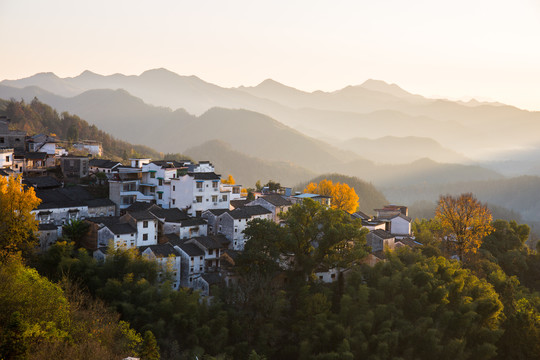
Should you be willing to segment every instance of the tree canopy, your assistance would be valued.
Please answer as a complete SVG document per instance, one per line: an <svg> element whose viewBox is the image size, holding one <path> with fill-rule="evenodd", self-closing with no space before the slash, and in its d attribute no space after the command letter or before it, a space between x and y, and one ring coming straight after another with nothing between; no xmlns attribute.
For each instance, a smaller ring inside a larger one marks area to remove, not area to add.
<svg viewBox="0 0 540 360"><path fill-rule="evenodd" d="M351 213L356 211L358 207L358 202L359 198L354 189L345 183L334 183L330 180L323 179L318 183L310 182L304 190L304 193L312 193L332 197L331 204L332 208L346 211Z"/></svg>
<svg viewBox="0 0 540 360"><path fill-rule="evenodd" d="M0 176L0 261L3 261L10 256L19 252L27 252L37 245L34 233L37 231L38 223L31 211L39 205L41 201L36 195L33 187L25 188L21 183L21 176L5 178L7 177Z"/></svg>
<svg viewBox="0 0 540 360"><path fill-rule="evenodd" d="M457 197L449 195L440 196L436 213L436 219L439 220L446 239L446 243L451 251L455 251L461 260L466 255L476 253L480 246L483 238L492 232L493 228L491 224L492 218L491 214L486 205L480 203L470 192Z"/></svg>

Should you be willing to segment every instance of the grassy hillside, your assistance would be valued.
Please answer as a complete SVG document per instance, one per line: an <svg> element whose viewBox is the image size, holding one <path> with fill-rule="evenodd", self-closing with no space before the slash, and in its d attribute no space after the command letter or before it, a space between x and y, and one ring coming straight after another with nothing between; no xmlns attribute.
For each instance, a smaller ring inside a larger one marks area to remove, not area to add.
<svg viewBox="0 0 540 360"><path fill-rule="evenodd" d="M300 183L294 187L295 191L303 191L309 182L315 182L317 183L324 179L330 180L335 183L335 182L346 183L355 190L359 198L359 210L360 210L368 214L372 214L374 213L373 209L382 207L384 205L389 203L385 196L370 183L364 181L358 178L334 173L335 174L325 174L314 178L306 182Z"/></svg>

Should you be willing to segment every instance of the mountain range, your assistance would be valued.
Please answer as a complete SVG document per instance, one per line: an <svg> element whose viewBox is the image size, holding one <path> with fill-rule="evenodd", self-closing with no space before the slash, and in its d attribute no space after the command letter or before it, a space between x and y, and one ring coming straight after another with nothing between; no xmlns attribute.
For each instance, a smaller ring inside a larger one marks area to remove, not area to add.
<svg viewBox="0 0 540 360"><path fill-rule="evenodd" d="M522 110L505 104L480 102L473 99L467 102L428 98L408 92L397 85L375 80L329 92L321 91L306 92L268 79L253 87L226 88L206 82L195 76L182 76L164 69L153 69L138 75L117 74L105 76L88 71L74 77L61 78L51 73L41 73L24 79L0 81L0 98L31 100L35 97L59 110L73 113L122 140L150 146L161 152L186 154L194 158L213 160L220 172L233 174L237 180L247 186L252 186L255 180L273 180L292 185L309 180L319 174L339 173L360 178L382 188L389 201L405 201L425 200L420 191L411 191L411 198L397 195L414 187L430 187L432 193L441 193L445 188L465 191L467 187L451 187L455 183L503 181L505 176L540 175L540 141L537 135L540 129L540 113Z"/></svg>

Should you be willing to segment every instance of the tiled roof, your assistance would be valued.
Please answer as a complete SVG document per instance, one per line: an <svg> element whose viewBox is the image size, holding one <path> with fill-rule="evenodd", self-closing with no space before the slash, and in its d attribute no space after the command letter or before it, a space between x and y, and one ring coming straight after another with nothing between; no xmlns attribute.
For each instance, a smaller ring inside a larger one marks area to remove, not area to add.
<svg viewBox="0 0 540 360"><path fill-rule="evenodd" d="M221 178L222 177L214 172L192 172L188 174L196 180L220 180Z"/></svg>
<svg viewBox="0 0 540 360"><path fill-rule="evenodd" d="M230 212L230 210L228 209L208 209L210 210L206 210L211 213L215 216L219 216L223 214L223 213Z"/></svg>
<svg viewBox="0 0 540 360"><path fill-rule="evenodd" d="M54 224L39 224L38 226L38 230L41 231L48 231L57 230L57 226Z"/></svg>
<svg viewBox="0 0 540 360"><path fill-rule="evenodd" d="M191 243L196 242L200 244L203 247L207 249L217 249L226 248L230 242L222 235L218 235L214 236L205 236L195 237L189 240L187 240Z"/></svg>
<svg viewBox="0 0 540 360"><path fill-rule="evenodd" d="M51 188L56 188L61 186L61 183L59 182L54 178L50 176L41 176L37 177L25 177L23 180L23 184L30 186L32 186L37 189L38 188L42 189Z"/></svg>
<svg viewBox="0 0 540 360"><path fill-rule="evenodd" d="M256 205L252 206L248 206L230 211L229 214L234 219L248 219L254 216L260 215L271 214L271 211L270 211L259 205Z"/></svg>
<svg viewBox="0 0 540 360"><path fill-rule="evenodd" d="M389 239L394 238L394 236L388 232L384 230L380 229L376 229L371 232L374 236L375 235L380 238L385 239Z"/></svg>
<svg viewBox="0 0 540 360"><path fill-rule="evenodd" d="M152 163L159 166L169 168L181 168L185 166L184 163L185 162L180 162L173 160L157 160L150 162Z"/></svg>
<svg viewBox="0 0 540 360"><path fill-rule="evenodd" d="M26 152L24 155L25 159L32 160L45 160L48 154L45 152Z"/></svg>
<svg viewBox="0 0 540 360"><path fill-rule="evenodd" d="M235 209L239 208L244 206L250 202L249 200L230 200L230 205Z"/></svg>
<svg viewBox="0 0 540 360"><path fill-rule="evenodd" d="M175 256L179 255L173 245L169 243L168 243L163 244L151 245L139 247L140 254L141 253L143 253L146 249L150 249L157 257L167 257L171 255Z"/></svg>
<svg viewBox="0 0 540 360"><path fill-rule="evenodd" d="M182 242L184 243L175 244L175 246L177 246L184 251L187 255L192 256L202 256L205 254L203 250L198 247L197 245L190 243Z"/></svg>
<svg viewBox="0 0 540 360"><path fill-rule="evenodd" d="M137 233L137 231L134 227L129 224L125 223L118 223L114 224L106 225L109 230L116 235Z"/></svg>
<svg viewBox="0 0 540 360"><path fill-rule="evenodd" d="M182 220L180 224L181 224L182 227L195 226L203 225L207 225L207 221L205 219L197 217L193 217L195 218L191 218L184 220Z"/></svg>
<svg viewBox="0 0 540 360"><path fill-rule="evenodd" d="M147 210L153 206L155 204L153 204L146 202L142 202L138 201L131 204L127 209L126 207L126 212L134 212L143 211Z"/></svg>
<svg viewBox="0 0 540 360"><path fill-rule="evenodd" d="M221 276L217 273L205 273L200 276L210 285L213 285L218 284L222 282L222 280Z"/></svg>
<svg viewBox="0 0 540 360"><path fill-rule="evenodd" d="M406 216L399 212L400 213L396 213L382 214L381 215L377 217L377 219L382 220L391 220L395 218L399 217L409 222L413 221L412 220L410 217Z"/></svg>
<svg viewBox="0 0 540 360"><path fill-rule="evenodd" d="M154 215L148 211L140 211L136 212L131 212L128 214L134 218L134 219L139 221L146 220L156 220L156 219L155 215Z"/></svg>
<svg viewBox="0 0 540 360"><path fill-rule="evenodd" d="M107 198L103 198L99 199L95 199L87 200L87 202L86 202L89 208L99 207L108 206L115 206L115 203L111 200Z"/></svg>
<svg viewBox="0 0 540 360"><path fill-rule="evenodd" d="M177 223L190 219L187 213L177 208L164 209L156 205L152 205L148 210L150 212L160 219L164 219L166 223L167 222L173 222Z"/></svg>
<svg viewBox="0 0 540 360"><path fill-rule="evenodd" d="M272 195L267 195L260 197L271 204L275 206L288 206L293 204L288 200L278 194L270 194Z"/></svg>
<svg viewBox="0 0 540 360"><path fill-rule="evenodd" d="M90 160L89 161L89 166L94 167L104 168L111 169L117 166L119 166L122 164L119 162L106 159L92 159Z"/></svg>
<svg viewBox="0 0 540 360"><path fill-rule="evenodd" d="M304 199L307 198L315 199L316 198L331 198L330 196L326 196L317 194L303 193L304 194L295 195L294 198Z"/></svg>

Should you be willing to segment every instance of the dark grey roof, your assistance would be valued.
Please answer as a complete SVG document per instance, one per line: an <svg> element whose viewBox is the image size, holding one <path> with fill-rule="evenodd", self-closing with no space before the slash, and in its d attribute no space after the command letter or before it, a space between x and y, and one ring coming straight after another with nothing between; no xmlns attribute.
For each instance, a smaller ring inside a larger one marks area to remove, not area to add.
<svg viewBox="0 0 540 360"><path fill-rule="evenodd" d="M389 239L394 238L394 236L388 232L384 230L380 229L377 229L371 232L371 233L375 235L380 238L385 239Z"/></svg>
<svg viewBox="0 0 540 360"><path fill-rule="evenodd" d="M36 196L42 200L42 203L36 209L65 208L82 206L86 205L88 200L92 200L94 198L85 189L79 186L73 186L73 187L46 189L36 189Z"/></svg>
<svg viewBox="0 0 540 360"><path fill-rule="evenodd" d="M216 235L214 236L205 236L195 237L188 240L189 243L197 242L203 247L207 249L217 249L226 248L230 242L225 236L221 235Z"/></svg>
<svg viewBox="0 0 540 360"><path fill-rule="evenodd" d="M223 214L223 213L230 212L230 210L228 209L208 209L210 210L206 210L216 216L219 216Z"/></svg>
<svg viewBox="0 0 540 360"><path fill-rule="evenodd" d="M38 177L25 177L23 180L23 184L30 186L32 186L37 189L57 188L61 186L61 183L54 178L50 176L42 176Z"/></svg>
<svg viewBox="0 0 540 360"><path fill-rule="evenodd" d="M136 233L137 231L134 227L127 223L118 223L114 224L106 225L109 230L116 235L125 234L129 234Z"/></svg>
<svg viewBox="0 0 540 360"><path fill-rule="evenodd" d="M121 163L120 162L106 159L94 159L96 158L89 160L89 166L102 168L106 168L111 169L117 166L121 165Z"/></svg>
<svg viewBox="0 0 540 360"><path fill-rule="evenodd" d="M410 247L417 247L422 245L422 244L418 242L411 238L405 237L407 238L404 238L396 240L396 242L400 242Z"/></svg>
<svg viewBox="0 0 540 360"><path fill-rule="evenodd" d="M103 198L99 199L95 199L87 200L86 203L87 204L89 208L99 207L108 206L115 206L115 203L111 200L107 198Z"/></svg>
<svg viewBox="0 0 540 360"><path fill-rule="evenodd" d="M357 211L354 213L350 215L354 218L359 218L363 220L369 220L371 217L368 215L361 211Z"/></svg>
<svg viewBox="0 0 540 360"><path fill-rule="evenodd" d="M249 200L230 200L230 205L234 208L236 209L244 206L250 202Z"/></svg>
<svg viewBox="0 0 540 360"><path fill-rule="evenodd" d="M173 222L178 223L190 219L187 213L177 208L164 209L156 205L154 205L147 209L150 212L160 219L164 219L166 223L167 222Z"/></svg>
<svg viewBox="0 0 540 360"><path fill-rule="evenodd" d="M186 241L186 239L180 239L179 235L170 233L172 234L166 234L164 235L167 239L169 243L170 243L174 246L178 246Z"/></svg>
<svg viewBox="0 0 540 360"><path fill-rule="evenodd" d="M128 214L134 218L134 219L138 221L147 220L156 220L156 219L155 215L154 215L148 211L139 211L135 212L131 212Z"/></svg>
<svg viewBox="0 0 540 360"><path fill-rule="evenodd" d="M24 154L24 158L30 160L45 160L48 154L45 152L27 152Z"/></svg>
<svg viewBox="0 0 540 360"><path fill-rule="evenodd" d="M267 195L260 197L271 204L275 206L289 206L293 204L288 200L278 194L270 194L272 195Z"/></svg>
<svg viewBox="0 0 540 360"><path fill-rule="evenodd" d="M203 250L198 247L197 245L190 243L182 242L184 243L175 244L173 245L177 246L184 251L187 255L192 256L202 256L205 254Z"/></svg>
<svg viewBox="0 0 540 360"><path fill-rule="evenodd" d="M150 248L153 253L158 257L167 257L171 255L175 256L179 255L173 245L169 243L164 243L166 244L159 244L155 245L143 246L139 247L140 254L141 253L143 253L146 249Z"/></svg>
<svg viewBox="0 0 540 360"><path fill-rule="evenodd" d="M409 222L413 221L412 220L410 217L406 216L399 212L400 213L395 213L381 214L381 215L377 217L377 219L384 220L391 220L395 218L399 217Z"/></svg>
<svg viewBox="0 0 540 360"><path fill-rule="evenodd" d="M38 230L41 231L46 231L57 230L57 226L54 224L39 224L38 226Z"/></svg>
<svg viewBox="0 0 540 360"><path fill-rule="evenodd" d="M184 220L181 221L181 226L183 227L196 226L203 225L207 225L207 221L204 219L199 217L196 217L192 218Z"/></svg>
<svg viewBox="0 0 540 360"><path fill-rule="evenodd" d="M154 204L147 202L141 202L137 201L124 210L126 210L126 212L133 212L144 211L150 209Z"/></svg>
<svg viewBox="0 0 540 360"><path fill-rule="evenodd" d="M229 214L234 219L248 219L254 216L267 214L271 214L271 211L270 211L259 205L256 205L252 206L248 206L230 211Z"/></svg>
<svg viewBox="0 0 540 360"><path fill-rule="evenodd" d="M217 273L213 272L215 273L205 273L200 276L210 285L213 285L218 284L222 282L222 280L221 276Z"/></svg>
<svg viewBox="0 0 540 360"><path fill-rule="evenodd" d="M15 172L10 169L0 169L0 176L11 176L9 175L14 174L14 173Z"/></svg>
<svg viewBox="0 0 540 360"><path fill-rule="evenodd" d="M196 180L220 180L221 176L217 174L214 172L192 172L188 174Z"/></svg>
<svg viewBox="0 0 540 360"><path fill-rule="evenodd" d="M185 166L184 163L185 162L179 162L175 160L157 160L150 162L152 163L159 166L169 168L181 168Z"/></svg>
<svg viewBox="0 0 540 360"><path fill-rule="evenodd" d="M103 217L93 217L87 218L84 220L98 224L102 224L108 227L111 225L118 224L120 221L120 216L107 216Z"/></svg>

